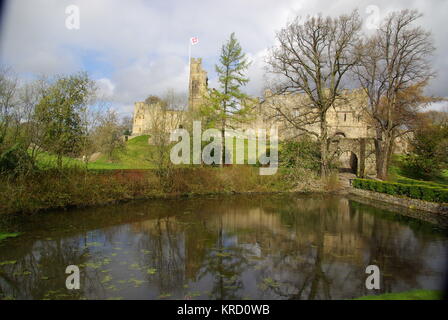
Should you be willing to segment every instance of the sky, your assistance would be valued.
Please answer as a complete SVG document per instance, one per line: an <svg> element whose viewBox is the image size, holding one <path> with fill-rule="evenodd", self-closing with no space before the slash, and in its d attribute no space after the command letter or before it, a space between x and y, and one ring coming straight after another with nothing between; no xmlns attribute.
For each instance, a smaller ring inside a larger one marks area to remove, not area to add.
<svg viewBox="0 0 448 320"><path fill-rule="evenodd" d="M252 62L248 74L250 81L245 90L250 94L261 96L265 78L265 59L268 49L275 45L275 33L285 26L287 21L298 15L305 18L319 13L334 16L357 9L365 22L363 28L369 33L377 21L392 11L408 8L418 9L424 16L420 20L420 24L432 33L437 50L433 59L433 66L439 75L431 83L426 93L447 98L448 68L448 38L446 34L446 14L448 7L448 0L263 0L228 0L224 1L138 0L14 0L6 2L0 29L0 65L10 67L21 77L28 78L38 75L60 75L85 70L96 80L103 96L111 102L112 107L121 115L132 115L134 102L143 100L151 94L162 95L169 89L186 93L188 85L188 58L190 37L197 36L200 42L191 48L191 57L202 57L204 67L208 73L210 87L218 86L214 66L218 61L221 46L228 39L231 32L235 33L244 51ZM74 24L72 6L79 10L79 28ZM447 103L436 103L431 109L441 109Z"/></svg>

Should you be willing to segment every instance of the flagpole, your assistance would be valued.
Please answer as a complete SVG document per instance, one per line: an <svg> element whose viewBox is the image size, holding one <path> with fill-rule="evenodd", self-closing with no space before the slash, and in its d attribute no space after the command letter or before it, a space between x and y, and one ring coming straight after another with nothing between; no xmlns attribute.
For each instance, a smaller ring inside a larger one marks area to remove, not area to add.
<svg viewBox="0 0 448 320"><path fill-rule="evenodd" d="M189 70L190 68L191 54L191 45L192 47L191 43L191 39L189 42L189 54L188 56L189 58L188 62L189 66Z"/></svg>
<svg viewBox="0 0 448 320"><path fill-rule="evenodd" d="M189 87L190 83L191 69L191 48L192 44L191 43L191 39L189 39L189 47L188 52L189 50L188 57L188 71L187 82L188 80L187 89L187 95L189 95L190 88Z"/></svg>

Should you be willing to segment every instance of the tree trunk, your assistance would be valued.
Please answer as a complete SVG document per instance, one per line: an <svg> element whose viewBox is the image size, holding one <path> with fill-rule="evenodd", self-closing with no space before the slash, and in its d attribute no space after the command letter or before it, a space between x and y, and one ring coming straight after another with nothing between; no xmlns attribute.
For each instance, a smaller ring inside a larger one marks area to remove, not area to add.
<svg viewBox="0 0 448 320"><path fill-rule="evenodd" d="M320 144L322 145L320 146L321 152L321 174L322 178L327 176L329 172L328 163L328 136L326 118L325 114L324 113L321 117L321 123L320 121L321 131Z"/></svg>
<svg viewBox="0 0 448 320"><path fill-rule="evenodd" d="M377 139L375 140L376 158L377 178L382 180L386 180L387 178L390 159L390 155L392 148L393 142L393 138L390 132L384 132L381 140Z"/></svg>
<svg viewBox="0 0 448 320"><path fill-rule="evenodd" d="M360 178L364 178L365 176L365 163L366 157L365 153L366 147L366 139L361 137L360 142L359 163L359 170L358 175Z"/></svg>
<svg viewBox="0 0 448 320"><path fill-rule="evenodd" d="M223 167L225 163L225 133L224 124L223 127L221 131L222 144L221 145L221 162L220 166Z"/></svg>

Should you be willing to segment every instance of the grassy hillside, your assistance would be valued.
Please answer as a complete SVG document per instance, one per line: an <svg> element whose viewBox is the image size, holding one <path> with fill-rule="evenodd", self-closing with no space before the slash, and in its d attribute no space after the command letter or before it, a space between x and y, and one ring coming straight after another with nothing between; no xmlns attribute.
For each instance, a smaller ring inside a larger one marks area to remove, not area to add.
<svg viewBox="0 0 448 320"><path fill-rule="evenodd" d="M48 169L55 168L57 165L57 157L54 155L50 153L46 152L43 152L38 154L36 159L37 165L39 168L44 169ZM62 159L63 167L70 168L83 166L85 165L82 161L72 158L63 156Z"/></svg>
<svg viewBox="0 0 448 320"><path fill-rule="evenodd" d="M398 155L395 155L392 161L392 163L389 169L389 174L390 180L404 183L413 184L425 184L432 186L448 186L448 169L445 169L440 176L433 176L426 180L415 179L415 178L408 175L406 173L402 168L402 157Z"/></svg>
<svg viewBox="0 0 448 320"><path fill-rule="evenodd" d="M143 135L144 136L139 136L129 140L126 143L126 149L118 151L114 154L114 160L112 161L108 160L106 156L102 155L99 159L93 162L89 163L88 168L91 169L147 169L154 168L154 166L150 161L148 155L152 146L148 145L148 140L149 136Z"/></svg>
<svg viewBox="0 0 448 320"><path fill-rule="evenodd" d="M155 166L148 160L148 154L151 147L148 143L148 136L138 136L126 142L126 149L115 152L113 161L108 160L105 155L100 156L100 158L95 161L88 163L88 169L149 169ZM46 152L42 152L37 157L37 166L43 169L48 169L56 167L57 159L55 155ZM83 161L68 157L63 157L63 166L68 168L79 167L84 167L85 165Z"/></svg>
<svg viewBox="0 0 448 320"><path fill-rule="evenodd" d="M101 155L100 158L92 162L88 163L88 169L148 169L155 168L155 164L151 162L149 155L154 146L148 144L149 135L144 135L133 138L127 141L125 149L116 151L114 154L113 160L109 160L106 155ZM38 166L42 168L54 168L56 165L56 157L50 153L43 152L37 157ZM246 139L242 145L241 145L234 141L233 162L236 163L236 156L237 150L244 153L244 162L248 163L248 143ZM85 164L80 160L67 157L63 157L63 163L64 167L83 167ZM209 142L203 142L204 146Z"/></svg>

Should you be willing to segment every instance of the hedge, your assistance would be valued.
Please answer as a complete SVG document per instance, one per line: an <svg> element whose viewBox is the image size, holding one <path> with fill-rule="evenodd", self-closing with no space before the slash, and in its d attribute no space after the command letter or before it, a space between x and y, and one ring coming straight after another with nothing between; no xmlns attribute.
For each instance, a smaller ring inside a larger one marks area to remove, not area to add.
<svg viewBox="0 0 448 320"><path fill-rule="evenodd" d="M448 203L448 188L427 186L423 185L411 184L406 184L393 182L381 181L366 179L354 179L352 185L356 188L361 189L394 195L405 196L410 198L423 200L432 202L443 203Z"/></svg>

